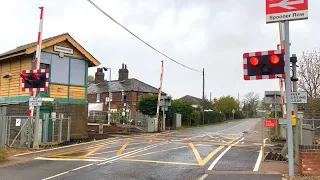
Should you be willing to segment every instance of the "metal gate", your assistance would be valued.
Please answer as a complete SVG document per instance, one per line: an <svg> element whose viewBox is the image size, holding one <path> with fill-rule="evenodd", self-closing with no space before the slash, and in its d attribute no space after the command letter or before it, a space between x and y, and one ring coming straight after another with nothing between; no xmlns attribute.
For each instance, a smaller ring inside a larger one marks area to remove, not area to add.
<svg viewBox="0 0 320 180"><path fill-rule="evenodd" d="M32 148L32 143L34 139L34 127L35 119L28 116L6 116L1 114L2 108L0 108L0 147L19 147ZM60 113L57 118L56 113L45 114L39 122L39 145L59 144L66 141L70 141L70 137L71 119L70 117L64 117L64 115ZM51 124L52 126L47 125Z"/></svg>

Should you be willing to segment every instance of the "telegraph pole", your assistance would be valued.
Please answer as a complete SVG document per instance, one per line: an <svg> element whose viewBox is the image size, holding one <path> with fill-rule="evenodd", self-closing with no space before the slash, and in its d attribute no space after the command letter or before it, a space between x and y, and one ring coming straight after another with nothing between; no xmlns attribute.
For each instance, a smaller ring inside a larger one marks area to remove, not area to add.
<svg viewBox="0 0 320 180"><path fill-rule="evenodd" d="M205 78L204 67L203 69L203 73L202 71L203 76L203 80L202 95L202 99L203 103L202 110L202 122L204 125L204 112L205 98Z"/></svg>

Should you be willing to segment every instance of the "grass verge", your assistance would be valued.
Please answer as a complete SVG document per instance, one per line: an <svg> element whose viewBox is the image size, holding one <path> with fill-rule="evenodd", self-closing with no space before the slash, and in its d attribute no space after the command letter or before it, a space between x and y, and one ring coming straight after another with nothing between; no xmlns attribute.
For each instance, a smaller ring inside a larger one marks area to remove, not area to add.
<svg viewBox="0 0 320 180"><path fill-rule="evenodd" d="M1 149L0 147L0 161L1 161L5 160L8 156L7 151L5 149Z"/></svg>
<svg viewBox="0 0 320 180"><path fill-rule="evenodd" d="M211 124L203 124L195 126L183 125L180 127L176 129L179 130L190 129L197 128L201 128L206 127L213 126L221 124L223 124L231 122L235 122L240 120L242 119L236 119L232 120L227 120Z"/></svg>

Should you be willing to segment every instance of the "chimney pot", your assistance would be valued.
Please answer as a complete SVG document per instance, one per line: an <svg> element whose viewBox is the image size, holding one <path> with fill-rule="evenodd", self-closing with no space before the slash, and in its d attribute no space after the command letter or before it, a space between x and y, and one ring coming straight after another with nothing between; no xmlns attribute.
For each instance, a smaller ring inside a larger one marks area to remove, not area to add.
<svg viewBox="0 0 320 180"><path fill-rule="evenodd" d="M122 69L124 69L124 63L122 63Z"/></svg>
<svg viewBox="0 0 320 180"><path fill-rule="evenodd" d="M127 69L127 65L125 63L125 68L123 69Z"/></svg>

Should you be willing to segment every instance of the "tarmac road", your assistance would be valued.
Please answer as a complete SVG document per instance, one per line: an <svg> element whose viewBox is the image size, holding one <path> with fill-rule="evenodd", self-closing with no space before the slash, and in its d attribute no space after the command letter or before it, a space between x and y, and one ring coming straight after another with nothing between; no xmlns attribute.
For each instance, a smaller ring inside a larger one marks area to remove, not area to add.
<svg viewBox="0 0 320 180"><path fill-rule="evenodd" d="M0 169L0 179L17 180L24 179L43 179L47 180L52 179L63 179L67 180L72 179L83 180L87 179L134 180L171 180L180 179L187 180L196 179L209 180L213 179L240 180L262 179L269 180L281 180L280 176L270 175L229 175L209 173L216 171L236 171L245 171L252 172L256 165L259 154L260 146L253 143L259 143L259 139L250 138L249 134L257 133L258 132L251 131L259 121L259 119L243 119L245 120L231 122L214 126L210 126L202 128L196 128L179 131L169 131L161 133L149 133L130 136L117 136L116 138L103 140L72 147L68 147L49 151L18 156L17 158L32 158L32 160L22 164Z"/></svg>

